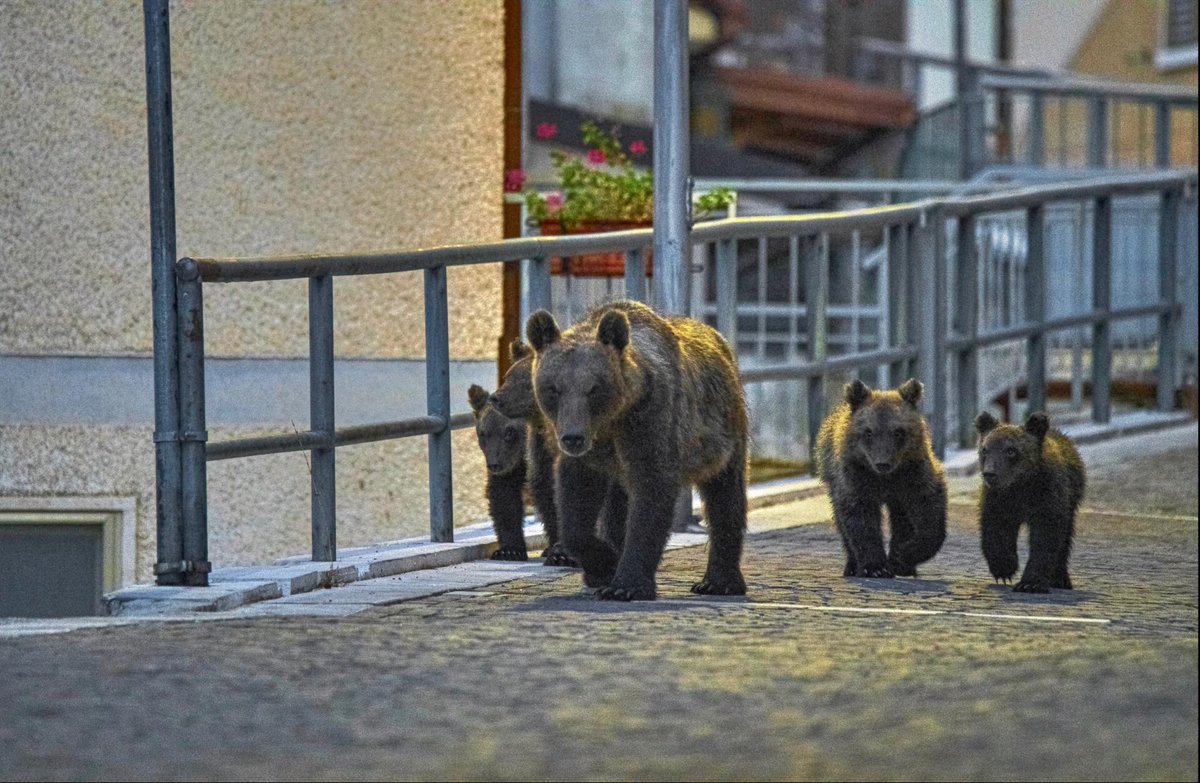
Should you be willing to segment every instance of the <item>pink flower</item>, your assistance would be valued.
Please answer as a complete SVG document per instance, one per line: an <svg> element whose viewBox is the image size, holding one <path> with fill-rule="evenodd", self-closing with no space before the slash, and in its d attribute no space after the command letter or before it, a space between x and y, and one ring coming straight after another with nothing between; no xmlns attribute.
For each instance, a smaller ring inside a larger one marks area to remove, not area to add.
<svg viewBox="0 0 1200 783"><path fill-rule="evenodd" d="M636 140L630 144L630 153L636 155L646 154L647 149L644 141Z"/></svg>
<svg viewBox="0 0 1200 783"><path fill-rule="evenodd" d="M602 149L590 149L587 154L587 159L590 163L599 165L606 162L606 155Z"/></svg>
<svg viewBox="0 0 1200 783"><path fill-rule="evenodd" d="M553 138L557 135L557 125L553 123L543 122L538 125L536 129L536 134L537 138L545 140Z"/></svg>
<svg viewBox="0 0 1200 783"><path fill-rule="evenodd" d="M505 172L504 183L504 192L520 192L526 180L526 175L521 169L512 169Z"/></svg>
<svg viewBox="0 0 1200 783"><path fill-rule="evenodd" d="M561 208L563 204L563 197L561 193L554 192L546 195L545 200L548 209L552 214L558 212Z"/></svg>

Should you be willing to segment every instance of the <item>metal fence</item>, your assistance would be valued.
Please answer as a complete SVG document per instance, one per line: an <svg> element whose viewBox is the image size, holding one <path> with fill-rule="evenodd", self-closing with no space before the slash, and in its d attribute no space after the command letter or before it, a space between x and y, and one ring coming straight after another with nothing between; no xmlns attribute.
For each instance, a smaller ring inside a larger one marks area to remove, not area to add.
<svg viewBox="0 0 1200 783"><path fill-rule="evenodd" d="M1005 341L1024 340L1027 358L1029 405L1037 409L1045 404L1047 337L1055 331L1085 327L1092 332L1093 419L1104 422L1110 418L1111 324L1148 315L1158 320L1159 406L1174 406L1180 312L1176 281L1178 220L1185 195L1193 194L1197 177L1192 172L1123 177L826 214L731 218L698 225L690 240L711 249L716 325L732 344L738 344L737 246L742 242L785 241L794 278L788 283L805 298L805 318L795 329L798 341L803 334L803 357L741 371L745 384L783 380L802 381L806 403L791 415L804 418L811 438L825 414L834 380L851 371L881 371L890 384L914 374L926 383L926 408L938 452L950 441L968 444L970 417L960 417L953 432L948 430L951 399L964 411L977 404L980 349ZM177 361L181 401L181 437L183 511L180 530L172 531L181 551L166 553L166 560L207 562L207 461L293 451L311 452L312 555L315 560L336 560L335 456L337 448L390 438L428 436L431 541L453 540L450 430L471 425L471 416L450 413L446 273L450 266L526 260L529 267L529 303L533 308L550 307L550 258L605 252L625 253L627 292L645 291L643 252L653 242L653 231L644 229L603 234L531 238L403 252L312 255L268 258L182 259L175 266L181 337ZM204 286L285 279L309 279L311 420L308 431L205 443L203 296ZM333 286L335 277L420 271L424 278L428 414L417 418L338 429L334 416ZM886 232L886 299L895 305L888 310L886 339L841 355L830 355L830 246L855 232ZM1090 310L1083 313L1051 318L1045 294L1047 208L1062 202L1091 203L1093 270ZM1113 199L1148 194L1159 201L1158 289L1152 301L1114 308L1111 271ZM1025 303L1022 322L997 325L980 320L981 300L988 295L979 266L976 225L988 215L1022 211L1029 237L1023 281Z"/></svg>

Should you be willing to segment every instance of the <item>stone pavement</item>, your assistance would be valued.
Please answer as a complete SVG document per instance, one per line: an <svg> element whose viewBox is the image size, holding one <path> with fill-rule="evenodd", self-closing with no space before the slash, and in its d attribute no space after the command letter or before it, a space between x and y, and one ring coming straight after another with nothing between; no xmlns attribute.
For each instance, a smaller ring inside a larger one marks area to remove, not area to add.
<svg viewBox="0 0 1200 783"><path fill-rule="evenodd" d="M378 607L365 598L348 617L263 616L269 603L195 620L100 627L58 635L0 639L0 779L217 779L805 779L1197 779L1197 600L1196 429L1088 447L1093 493L1083 516L1072 571L1079 590L1040 596L1019 595L991 583L979 552L968 479L955 480L950 534L943 551L912 580L842 579L840 546L819 498L755 511L755 528L779 528L750 537L746 555L747 600L700 598L686 591L704 567L702 546L669 552L660 572L660 602L617 606L581 595L578 574L531 566L487 566L456 566L463 588L415 601L394 594ZM357 589L389 592L382 579L317 594Z"/></svg>

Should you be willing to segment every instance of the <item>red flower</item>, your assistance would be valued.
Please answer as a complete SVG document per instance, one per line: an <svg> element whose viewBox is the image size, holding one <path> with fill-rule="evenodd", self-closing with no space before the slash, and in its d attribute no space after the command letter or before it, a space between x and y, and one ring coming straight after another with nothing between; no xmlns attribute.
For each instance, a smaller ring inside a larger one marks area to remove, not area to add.
<svg viewBox="0 0 1200 783"><path fill-rule="evenodd" d="M606 162L606 155L604 151L600 149L590 149L587 154L587 159L590 163L599 165Z"/></svg>
<svg viewBox="0 0 1200 783"><path fill-rule="evenodd" d="M647 149L645 143L639 139L630 143L630 153L636 155L646 154Z"/></svg>
<svg viewBox="0 0 1200 783"><path fill-rule="evenodd" d="M545 201L549 211L552 214L557 213L561 208L563 204L563 196L561 193L554 192L546 194Z"/></svg>
<svg viewBox="0 0 1200 783"><path fill-rule="evenodd" d="M504 192L520 192L526 180L526 175L521 169L513 169L505 172L504 183Z"/></svg>
<svg viewBox="0 0 1200 783"><path fill-rule="evenodd" d="M558 130L556 124L544 122L538 125L536 129L536 135L538 139L548 140L556 136Z"/></svg>

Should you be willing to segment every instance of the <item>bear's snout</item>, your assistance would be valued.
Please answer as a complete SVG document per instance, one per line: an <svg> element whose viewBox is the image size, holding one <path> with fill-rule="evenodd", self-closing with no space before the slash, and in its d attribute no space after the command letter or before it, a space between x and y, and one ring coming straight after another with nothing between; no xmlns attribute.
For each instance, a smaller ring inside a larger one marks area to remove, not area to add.
<svg viewBox="0 0 1200 783"><path fill-rule="evenodd" d="M585 435L577 433L564 433L559 437L560 446L564 452L572 456L580 456L585 453L588 449L587 439Z"/></svg>
<svg viewBox="0 0 1200 783"><path fill-rule="evenodd" d="M882 475L885 475L891 472L893 468L893 464L889 461L878 461L874 463L874 468L876 472Z"/></svg>

